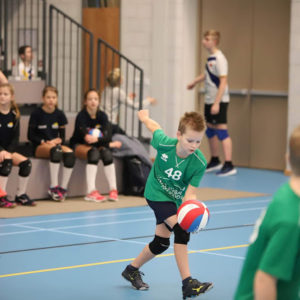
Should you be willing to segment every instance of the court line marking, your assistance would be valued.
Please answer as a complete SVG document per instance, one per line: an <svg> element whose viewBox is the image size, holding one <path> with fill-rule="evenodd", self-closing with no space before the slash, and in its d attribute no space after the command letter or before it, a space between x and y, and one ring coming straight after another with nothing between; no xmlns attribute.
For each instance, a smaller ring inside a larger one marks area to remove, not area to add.
<svg viewBox="0 0 300 300"><path fill-rule="evenodd" d="M113 242L132 241L134 242L132 243L142 244L146 245L148 243L139 242L133 240L140 239L149 238L153 237L153 234L149 235L143 236L128 237L124 237L116 239L117 238L110 237L108 238L95 241L81 242L79 243L65 244L49 246L33 248L22 249L0 252L0 255L25 252L36 251L55 249L62 248L91 245L98 244ZM202 232L231 229L250 227L254 226L254 224L245 224L241 225L235 226L220 227L210 228L202 230ZM81 236L95 238L99 237L98 236L82 234L79 235ZM72 234L72 232L64 231L54 231L58 233ZM78 236L78 232L74 234ZM171 245L170 248L174 248Z"/></svg>
<svg viewBox="0 0 300 300"><path fill-rule="evenodd" d="M148 214L152 213L152 211L148 209L146 210L145 210L134 212L115 213L103 214L103 213L91 216L76 217L70 218L65 218L51 219L39 221L32 221L16 223L4 224L0 224L0 227L15 226L20 225L33 224L54 223L59 222L79 220L90 219L119 216L134 215L143 213L144 214ZM269 202L272 198L269 198L265 200L256 200L235 202L225 203L217 203L208 205L209 209L210 207L231 206L245 204L252 204ZM89 213L94 211L87 211L85 212L78 212L81 213ZM227 200L223 200L221 201L225 201ZM258 197L253 197L256 198ZM205 201L208 202L210 201Z"/></svg>
<svg viewBox="0 0 300 300"><path fill-rule="evenodd" d="M147 218L122 221L98 223L87 224L83 224L71 226L55 227L47 229L48 228L42 229L44 228L33 227L25 225L20 224L16 224L13 226L17 227L32 228L36 228L36 232L43 231L49 231L65 229L85 228L89 227L102 226L120 224L132 223L137 222L144 222L153 221L155 217L150 217L152 218ZM232 213L248 211L261 210L265 208L265 206L263 207L259 207L243 209L228 210L224 210L215 212L212 212L211 215L220 214ZM32 231L26 231L22 232L22 231L3 233L0 233L0 236L4 236L17 234L30 233L34 232L34 230Z"/></svg>
<svg viewBox="0 0 300 300"><path fill-rule="evenodd" d="M126 258L128 259L123 259L107 261L85 264L77 265L62 267L53 268L37 270L24 272L15 273L7 274L0 275L0 278L16 277L17 276L36 274L41 273L57 271L65 270L82 268L87 267L97 266L110 264L128 262L134 260L134 258ZM211 251L217 251L247 247L250 245L248 244L241 244L243 245L238 245L215 248L198 250L192 250L188 251L188 254L201 253L205 253L210 254L214 253ZM156 258L161 258L173 256L176 255L173 253L167 253L169 254L165 254L157 255ZM213 253L208 253L211 252Z"/></svg>

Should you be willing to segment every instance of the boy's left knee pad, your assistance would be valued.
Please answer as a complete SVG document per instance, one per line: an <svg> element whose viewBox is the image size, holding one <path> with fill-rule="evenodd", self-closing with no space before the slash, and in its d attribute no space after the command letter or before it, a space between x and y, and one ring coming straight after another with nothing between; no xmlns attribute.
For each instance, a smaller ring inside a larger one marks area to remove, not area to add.
<svg viewBox="0 0 300 300"><path fill-rule="evenodd" d="M30 176L29 175L31 171L32 165L30 159L28 159L24 161L19 164L19 176L24 177Z"/></svg>
<svg viewBox="0 0 300 300"><path fill-rule="evenodd" d="M104 167L105 166L109 165L113 163L113 158L112 153L109 149L105 148L104 148L100 150L100 158L102 159L103 163Z"/></svg>
<svg viewBox="0 0 300 300"><path fill-rule="evenodd" d="M64 167L69 168L73 168L75 163L75 157L74 152L64 152L63 155L63 161Z"/></svg>
<svg viewBox="0 0 300 300"><path fill-rule="evenodd" d="M210 138L214 137L217 133L215 129L210 127L207 127L206 131L206 135L209 139Z"/></svg>
<svg viewBox="0 0 300 300"><path fill-rule="evenodd" d="M190 237L190 233L189 233L182 229L178 223L177 222L173 228L174 233L175 237L174 239L174 243L178 244L182 244L187 245L189 241Z"/></svg>
<svg viewBox="0 0 300 300"><path fill-rule="evenodd" d="M222 141L228 137L229 137L228 130L226 129L216 129L216 132L219 140Z"/></svg>

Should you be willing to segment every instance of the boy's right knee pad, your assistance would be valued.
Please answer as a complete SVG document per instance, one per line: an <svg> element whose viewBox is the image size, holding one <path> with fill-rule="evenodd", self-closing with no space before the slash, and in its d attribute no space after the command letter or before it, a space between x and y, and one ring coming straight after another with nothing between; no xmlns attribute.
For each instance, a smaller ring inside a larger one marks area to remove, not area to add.
<svg viewBox="0 0 300 300"><path fill-rule="evenodd" d="M150 243L149 244L149 248L151 252L155 255L161 254L162 253L167 250L170 245L170 240L169 238L165 238L155 235L155 236L152 242Z"/></svg>
<svg viewBox="0 0 300 300"><path fill-rule="evenodd" d="M215 129L213 128L207 127L206 131L206 135L209 139L210 138L214 137L217 133Z"/></svg>
<svg viewBox="0 0 300 300"><path fill-rule="evenodd" d="M12 159L4 159L2 163L0 163L0 176L6 177L10 174L12 167Z"/></svg>
<svg viewBox="0 0 300 300"><path fill-rule="evenodd" d="M173 227L174 235L175 235L174 239L174 243L178 244L182 244L187 245L187 244L189 241L190 237L190 233L189 233L182 229L178 223L175 223L177 224Z"/></svg>
<svg viewBox="0 0 300 300"><path fill-rule="evenodd" d="M94 147L92 147L87 153L87 160L88 164L92 164L97 165L99 161L100 157L100 154L98 149Z"/></svg>
<svg viewBox="0 0 300 300"><path fill-rule="evenodd" d="M226 129L217 129L216 132L219 140L222 141L229 137L228 130Z"/></svg>
<svg viewBox="0 0 300 300"><path fill-rule="evenodd" d="M62 159L62 150L60 146L56 146L50 149L50 161L54 163L59 163Z"/></svg>

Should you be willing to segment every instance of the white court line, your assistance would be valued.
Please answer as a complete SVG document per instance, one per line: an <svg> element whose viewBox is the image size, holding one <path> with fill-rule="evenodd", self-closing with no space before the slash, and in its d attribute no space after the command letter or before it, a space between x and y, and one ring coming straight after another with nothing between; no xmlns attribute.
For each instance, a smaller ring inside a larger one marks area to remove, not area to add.
<svg viewBox="0 0 300 300"><path fill-rule="evenodd" d="M43 230L62 234L73 235L78 236L91 238L100 239L111 241L116 241L126 243L143 245L147 245L149 243L147 242L143 242L132 240L127 240L111 237L102 236L78 233L71 232L59 230L51 229L40 228L36 227L36 230L39 231ZM187 249L190 251L200 254L204 254L213 255L224 257L237 259L244 260L244 257L223 254L212 252L204 252L200 250ZM173 249L174 247L170 244L169 250Z"/></svg>
<svg viewBox="0 0 300 300"><path fill-rule="evenodd" d="M84 220L108 217L123 216L129 215L144 214L153 214L152 210L146 209L148 210L137 211L139 212L118 213L101 214L97 215L80 217L67 218L53 219L38 221L32 221L16 223L4 224L0 224L0 227L14 226L18 225L35 224L52 223L59 222L80 220ZM227 206L231 206L243 204L260 203L262 203L270 201L270 199L266 200L248 201L235 202L235 203L211 204L208 204L208 207ZM208 202L210 201L205 201Z"/></svg>
<svg viewBox="0 0 300 300"><path fill-rule="evenodd" d="M213 204L209 204L209 201L204 201L202 202L206 203L209 208L211 207L230 206L236 205L245 204L245 203L243 200L242 202L228 203L220 204L222 203ZM249 201L247 202L246 203L246 204L250 204L263 203L270 202L271 198L263 200L254 200L250 202Z"/></svg>
<svg viewBox="0 0 300 300"><path fill-rule="evenodd" d="M214 212L210 212L211 215L216 214L232 213L237 212L247 211L260 210L266 208L265 206L263 207L259 207L244 209L227 210L226 210Z"/></svg>
<svg viewBox="0 0 300 300"><path fill-rule="evenodd" d="M28 233L35 233L41 231L43 231L43 229L34 229L36 230L21 231L17 231L5 233L1 233L0 236L5 236L14 235Z"/></svg>
<svg viewBox="0 0 300 300"><path fill-rule="evenodd" d="M153 221L154 217L152 218L146 218L138 219L123 221L110 222L102 223L96 223L80 225L68 226L59 227L55 227L47 229L42 229L42 230L49 231L53 230L70 229L88 227L102 226L118 224L124 224L129 223ZM212 213L210 214L220 214L233 213L246 211L261 210L265 208L266 207L257 207L253 208L244 209L230 210L225 210ZM14 226L18 227L31 228L36 228L26 225L18 224L14 224ZM12 235L15 233L13 232L9 232L11 233L0 233L0 236L8 235ZM16 235L17 234L22 234L22 232L15 232ZM39 230L36 231L41 231L41 229L38 228L40 227L35 227ZM33 232L35 231L30 231Z"/></svg>
<svg viewBox="0 0 300 300"><path fill-rule="evenodd" d="M207 254L212 255L225 257L237 259L244 260L245 258L243 257L231 255L221 254L213 252L207 252L209 251L201 252L199 250L199 254Z"/></svg>
<svg viewBox="0 0 300 300"><path fill-rule="evenodd" d="M78 233L66 231L61 230L44 228L36 227L31 227L32 229L36 229L36 231L44 231L57 233L71 235L79 236L84 237L99 239L114 241L115 241L138 244L147 245L148 243L136 241L134 240L128 240L111 237L110 237L95 235L88 234ZM24 227L21 224L20 227ZM26 228L29 226L24 226ZM169 247L172 248L174 247Z"/></svg>
<svg viewBox="0 0 300 300"><path fill-rule="evenodd" d="M16 223L4 224L0 224L0 227L13 226L23 225L30 224L36 224L51 223L67 221L66 222L77 220L86 220L91 219L108 217L123 216L129 215L144 214L153 214L152 210L148 210L150 209L142 211L137 212L119 213L108 214L102 215L104 214L91 216L78 217L70 218L52 219L40 221L32 221Z"/></svg>

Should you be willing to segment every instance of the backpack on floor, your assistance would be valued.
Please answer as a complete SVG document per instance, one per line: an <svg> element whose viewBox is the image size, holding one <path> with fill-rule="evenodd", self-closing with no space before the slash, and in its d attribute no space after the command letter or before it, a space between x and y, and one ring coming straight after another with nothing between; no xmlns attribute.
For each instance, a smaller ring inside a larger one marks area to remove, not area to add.
<svg viewBox="0 0 300 300"><path fill-rule="evenodd" d="M126 156L128 157L124 157L124 166L123 170L124 186L124 195L143 196L146 183L149 174L151 169L151 167L143 162L138 156Z"/></svg>

